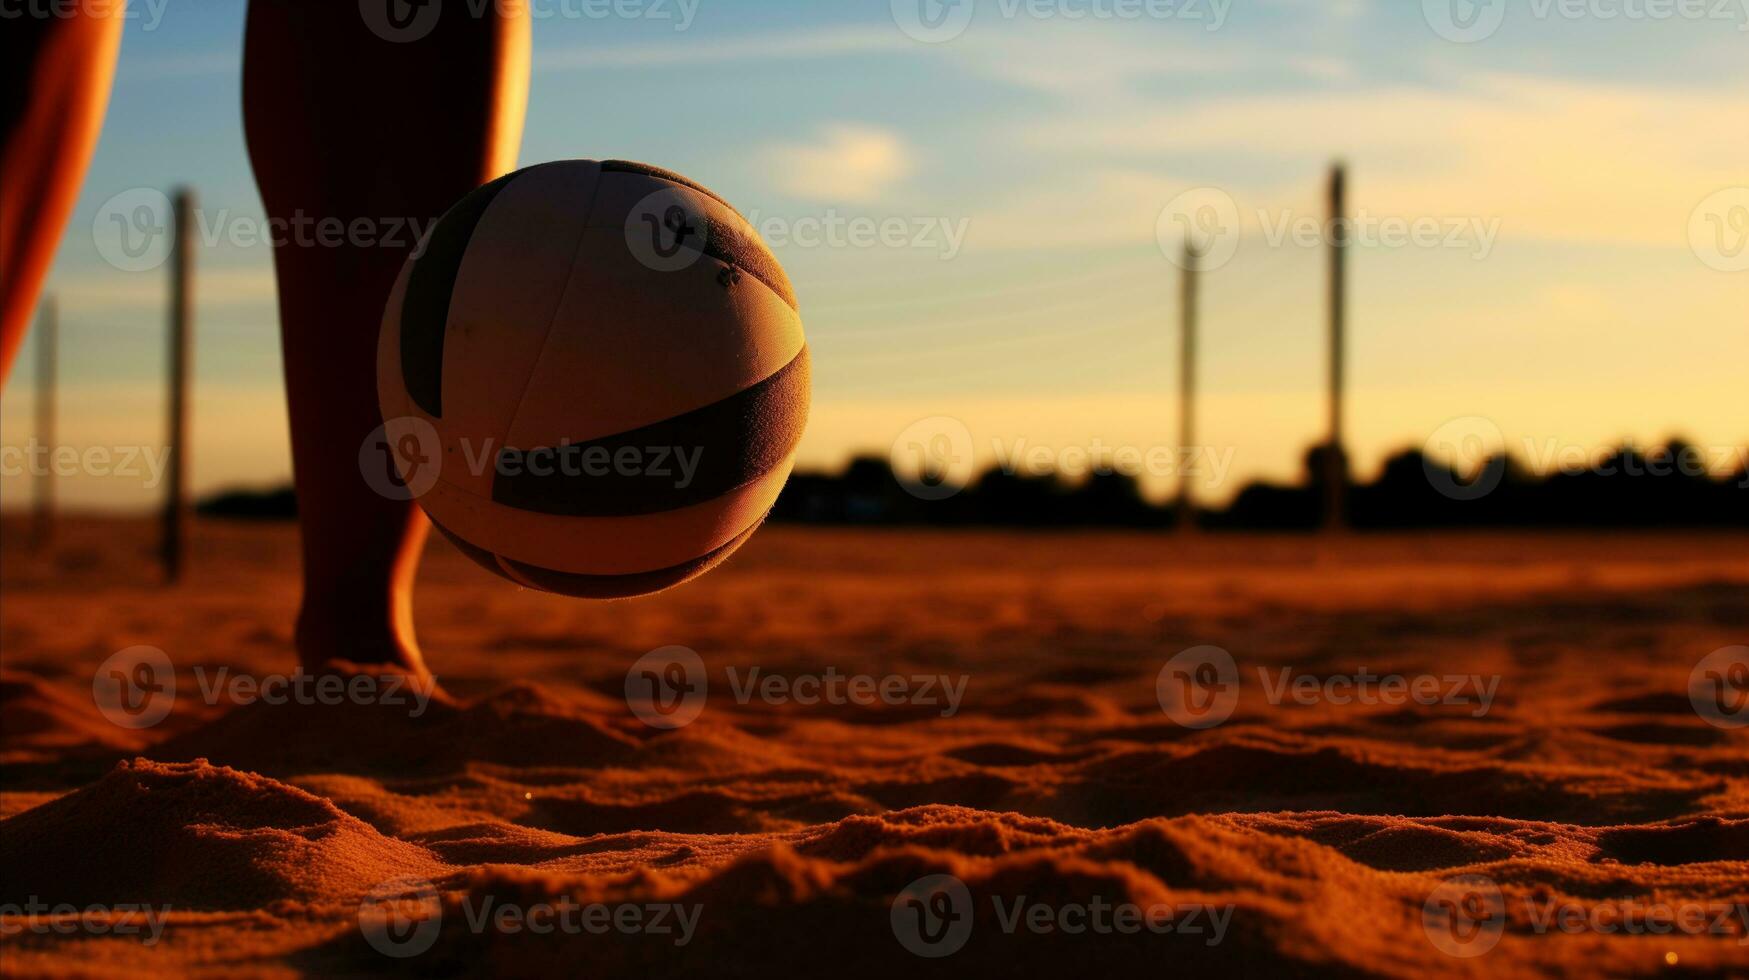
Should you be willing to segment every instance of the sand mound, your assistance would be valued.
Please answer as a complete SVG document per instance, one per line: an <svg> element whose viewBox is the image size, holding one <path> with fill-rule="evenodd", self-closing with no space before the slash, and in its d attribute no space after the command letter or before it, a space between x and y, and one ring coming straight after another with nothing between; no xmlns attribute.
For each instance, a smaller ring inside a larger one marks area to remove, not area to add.
<svg viewBox="0 0 1749 980"><path fill-rule="evenodd" d="M1168 962L1176 974L1205 975L1219 970L1268 975L1363 975L1368 959L1389 947L1375 936L1369 944L1353 942L1357 903L1386 902L1390 915L1409 926L1412 911L1399 898L1414 886L1384 886L1374 873L1316 846L1187 817L1094 833L1047 821L952 807L930 807L842 822L804 840L767 847L691 884L657 867L609 878L488 868L443 901L440 935L427 957L439 969L488 958L513 974L558 961L584 963L607 975L708 973L736 977L810 972L829 962L835 976L1046 975L1079 971L1155 971ZM683 939L671 933L516 935L513 939L468 927L481 908L551 905L563 901L646 908L658 904L696 911L696 929ZM894 938L894 903L914 881L949 874L965 885L969 934L948 960L920 959ZM1071 919L1035 929L1016 916L1081 908L1103 922L1119 908L1142 910L1176 921L1173 931L1094 932ZM344 936L325 950L339 961L360 966L372 962L367 945Z"/></svg>
<svg viewBox="0 0 1749 980"><path fill-rule="evenodd" d="M248 909L283 901L346 900L397 874L437 874L442 867L425 848L387 838L322 799L271 779L206 763L164 764L141 759L122 764L95 784L0 823L0 867L4 867L5 902L140 903L186 909Z"/></svg>
<svg viewBox="0 0 1749 980"><path fill-rule="evenodd" d="M478 761L520 766L561 765L590 768L629 758L637 743L580 707L521 685L463 708L443 697L409 687L376 701L327 703L317 700L254 701L155 747L154 757L178 760L202 758L248 770L278 775L339 771L396 774L450 772L460 763ZM312 733L310 737L288 738L287 732Z"/></svg>
<svg viewBox="0 0 1749 980"><path fill-rule="evenodd" d="M1628 819L1658 819L1690 811L1700 799L1722 788L1717 778L1677 778L1665 773L1540 765L1448 752L1439 755L1407 754L1377 743L1272 734L1186 748L1138 748L1084 766L1073 782L1058 790L1062 818L1080 822L1122 823L1153 815L1204 811L1305 809L1432 816L1449 814L1512 815L1579 823L1608 823Z"/></svg>
<svg viewBox="0 0 1749 980"><path fill-rule="evenodd" d="M181 665L224 665L256 676L291 667L282 636L295 584L295 542L285 530L229 529L199 585L179 594L49 583L2 607L8 637L42 637L88 613L95 594L111 610L78 645L91 659L0 676L0 751L8 752L0 803L0 901L171 905L162 944L81 932L0 934L7 976L105 973L535 975L872 977L1030 975L1441 977L1727 976L1745 966L1742 919L1687 934L1550 926L1550 909L1595 915L1626 906L1749 908L1749 735L1705 723L1686 696L1697 657L1741 639L1749 620L1749 568L1741 541L1546 539L1171 540L1150 536L862 535L768 529L725 569L670 595L614 605L567 602L497 587L439 546L419 594L421 638L457 696L421 710L378 702L209 705L184 699L163 725L137 733L107 726L91 705L89 671L104 650L152 641ZM1207 642L1225 645L1243 665L1325 675L1454 670L1499 679L1499 698L1483 716L1465 704L1271 704L1251 677L1234 718L1208 731L1177 726L1158 705L1155 676L1173 652ZM816 704L735 698L729 666L793 680L830 668L842 675L965 677L964 703ZM644 727L621 699L628 667L645 651L677 642L696 648L712 676L698 720L673 732ZM1426 910L1455 876L1482 876L1502 897L1497 936L1472 959L1451 955ZM504 924L561 903L632 912L634 929L536 931ZM1117 908L1163 909L1186 929L1126 932L1083 928L1083 916ZM402 894L429 895L437 916L374 934L365 912ZM661 905L668 929L644 928ZM953 937L951 952L915 942Z"/></svg>

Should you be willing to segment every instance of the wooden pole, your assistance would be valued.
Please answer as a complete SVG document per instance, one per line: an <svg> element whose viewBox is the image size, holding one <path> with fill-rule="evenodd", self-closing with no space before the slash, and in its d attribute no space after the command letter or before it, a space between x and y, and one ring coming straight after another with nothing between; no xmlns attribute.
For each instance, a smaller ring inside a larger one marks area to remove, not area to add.
<svg viewBox="0 0 1749 980"><path fill-rule="evenodd" d="M1325 494L1324 526L1331 530L1341 529L1346 523L1345 499L1348 479L1344 426L1346 331L1346 254L1349 243L1349 231L1346 219L1346 175L1344 166L1338 164L1332 170L1329 187L1329 209L1332 233L1329 274L1329 326L1328 431L1323 479Z"/></svg>
<svg viewBox="0 0 1749 980"><path fill-rule="evenodd" d="M1180 420L1179 442L1181 467L1177 517L1179 529L1186 533L1196 528L1196 510L1194 478L1190 462L1196 449L1195 401L1196 395L1196 376L1199 252L1187 235L1184 247L1181 278Z"/></svg>
<svg viewBox="0 0 1749 980"><path fill-rule="evenodd" d="M162 562L166 582L173 584L181 580L184 568L187 513L186 496L188 456L188 392L191 362L194 223L194 194L184 187L174 194L174 239L172 245L168 372L169 376L168 478L163 517Z"/></svg>
<svg viewBox="0 0 1749 980"><path fill-rule="evenodd" d="M38 440L49 455L50 465L44 467L36 476L35 485L31 542L32 548L39 551L47 548L54 536L55 510L54 460L58 438L56 420L57 401L55 388L58 371L58 309L55 297L51 295L45 299L36 339L37 351L35 390L35 417Z"/></svg>

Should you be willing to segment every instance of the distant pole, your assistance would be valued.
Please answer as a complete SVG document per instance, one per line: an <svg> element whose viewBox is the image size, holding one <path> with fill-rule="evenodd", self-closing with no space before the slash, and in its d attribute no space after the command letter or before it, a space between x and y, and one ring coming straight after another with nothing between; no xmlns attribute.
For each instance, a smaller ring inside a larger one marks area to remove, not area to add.
<svg viewBox="0 0 1749 980"><path fill-rule="evenodd" d="M35 417L38 440L48 454L50 464L36 475L31 542L33 550L44 550L54 537L55 507L53 461L57 453L56 392L58 349L58 310L55 297L51 295L45 299L37 334L36 391Z"/></svg>
<svg viewBox="0 0 1749 980"><path fill-rule="evenodd" d="M1196 506L1192 471L1190 465L1196 445L1195 419L1198 283L1200 253L1187 235L1184 247L1181 277L1180 423L1179 443L1181 456L1180 485L1177 505L1179 530L1189 532L1196 528Z"/></svg>
<svg viewBox="0 0 1749 980"><path fill-rule="evenodd" d="M1346 175L1344 166L1338 164L1332 170L1329 187L1329 208L1332 232L1329 275L1329 378L1328 435L1325 457L1325 527L1332 530L1342 528L1346 522L1345 499L1348 477L1345 446L1344 415L1347 297L1346 292L1346 254L1349 243L1346 202Z"/></svg>
<svg viewBox="0 0 1749 980"><path fill-rule="evenodd" d="M174 232L171 267L168 371L169 375L168 480L163 516L162 561L166 583L181 581L184 567L186 526L186 496L188 457L188 392L191 362L194 223L193 214L195 205L193 192L183 187L174 196Z"/></svg>

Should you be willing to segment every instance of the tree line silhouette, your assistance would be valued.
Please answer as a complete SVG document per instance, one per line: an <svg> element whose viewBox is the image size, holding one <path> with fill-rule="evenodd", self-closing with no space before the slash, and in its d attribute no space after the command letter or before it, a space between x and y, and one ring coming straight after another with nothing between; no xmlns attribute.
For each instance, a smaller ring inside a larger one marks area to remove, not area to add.
<svg viewBox="0 0 1749 980"><path fill-rule="evenodd" d="M1749 468L1722 479L1706 476L1704 455L1678 439L1647 453L1621 446L1583 471L1539 476L1508 454L1491 457L1474 472L1466 473L1413 449L1388 458L1375 480L1351 485L1347 497L1347 523L1356 528L1472 527L1656 527L1749 525ZM1179 522L1173 506L1149 503L1135 478L1112 472L1073 481L1057 476L1025 476L990 468L945 499L933 499L952 489L896 475L883 457L858 457L838 474L798 473L792 477L771 517L777 521L855 525L972 525L1018 527L1168 527ZM1196 523L1208 529L1311 530L1323 523L1328 449L1319 445L1305 453L1303 478L1296 485L1250 482L1226 506L1199 510Z"/></svg>
<svg viewBox="0 0 1749 980"><path fill-rule="evenodd" d="M1347 524L1360 529L1443 527L1682 527L1749 526L1749 468L1719 479L1706 475L1704 454L1686 442L1676 440L1648 452L1621 446L1583 470L1540 476L1509 455L1497 455L1467 474L1416 449L1388 457L1376 479L1350 486L1347 496ZM1148 502L1134 477L1110 472L1073 480L1056 475L1029 476L989 468L964 487L947 487L897 475L884 457L861 456L837 473L799 472L792 476L771 515L773 521L826 525L1163 528L1179 523L1173 505ZM1258 481L1247 485L1225 506L1198 510L1197 525L1206 529L1309 530L1322 525L1327 448L1319 445L1306 452L1301 482L1289 485ZM297 500L288 486L262 492L230 491L202 500L198 510L208 516L271 520L295 518Z"/></svg>

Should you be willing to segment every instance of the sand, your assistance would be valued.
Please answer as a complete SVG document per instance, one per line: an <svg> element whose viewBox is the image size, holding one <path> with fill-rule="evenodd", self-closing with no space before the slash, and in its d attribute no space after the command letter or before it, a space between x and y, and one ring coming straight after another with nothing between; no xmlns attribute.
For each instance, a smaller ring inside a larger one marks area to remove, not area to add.
<svg viewBox="0 0 1749 980"><path fill-rule="evenodd" d="M6 529L0 691L0 954L6 975L455 973L888 977L954 975L1749 976L1749 730L1713 725L1690 702L1690 675L1709 652L1749 641L1749 537L1726 535L1365 536L1353 539L766 529L725 568L667 595L620 604L585 603L515 591L434 542L417 597L422 643L447 695L422 706L366 701L206 702L202 679L286 675L297 556L290 527L199 524L190 581L169 591L148 582L149 527L88 520L67 525L52 559L26 556ZM175 704L156 726L120 728L93 701L92 674L117 650L143 644L164 650L177 675ZM1155 682L1174 654L1206 644L1231 652L1242 683L1229 721L1188 729L1164 709ZM652 728L627 704L627 672L648 652L676 644L695 650L709 683L695 721ZM1458 679L1438 703L1331 703L1324 679L1369 674ZM803 703L808 692L860 675L892 686L876 703ZM1267 696L1281 669L1317 687L1312 700ZM1119 929L1133 911L1170 928Z"/></svg>

